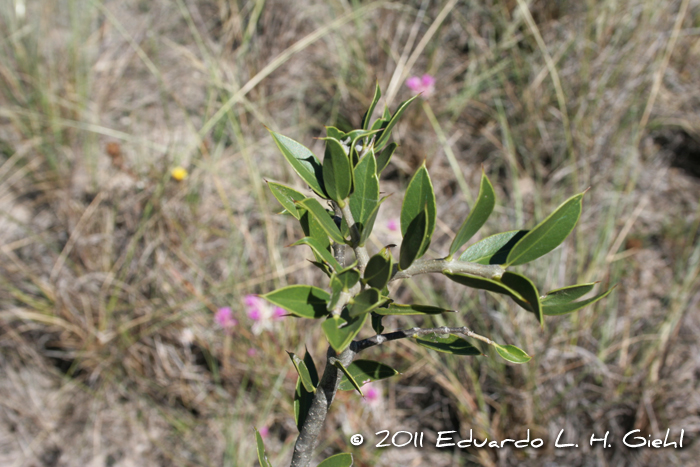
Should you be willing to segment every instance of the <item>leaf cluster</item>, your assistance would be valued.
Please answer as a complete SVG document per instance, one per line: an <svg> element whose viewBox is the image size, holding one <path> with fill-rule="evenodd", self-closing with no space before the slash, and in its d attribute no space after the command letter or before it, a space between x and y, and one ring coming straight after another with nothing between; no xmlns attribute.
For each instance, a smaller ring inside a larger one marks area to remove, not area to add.
<svg viewBox="0 0 700 467"><path fill-rule="evenodd" d="M386 107L378 120L371 119L382 93L377 85L370 107L362 119L362 128L347 132L327 126L323 161L298 142L271 130L271 135L286 160L313 192L311 196L276 182L268 182L271 192L284 208L282 212L299 220L304 237L292 245L307 245L314 256L313 263L328 276L329 282L325 289L310 285L291 285L263 295L265 299L297 317L321 320L321 330L337 355L351 346L368 320L377 336L383 334L382 318L389 315L432 315L452 311L429 305L394 303L387 286L391 281L427 272L439 273L464 286L504 295L529 312L543 325L545 315L559 315L575 311L605 297L611 290L587 299L580 299L592 290L595 283L578 284L541 294L531 279L509 268L531 262L558 247L572 231L580 218L584 193L573 195L530 230L513 230L495 234L464 248L487 221L495 206L495 190L483 170L477 200L458 230L445 256L437 260L423 259L430 247L437 220L436 199L432 182L424 163L413 175L404 194L400 217L402 240L396 259L389 245L370 256L366 246L376 221L381 204L379 177L390 161L398 145L388 142L399 118L413 99L402 102L392 115ZM343 375L339 390L355 390L362 394L361 386L367 382L394 376L397 371L380 362L358 359L345 368L337 358L331 362ZM295 418L300 431L318 384L318 373L308 351L303 359L289 353L299 376L295 397ZM422 332L411 336L416 344L437 351L460 355L482 355L469 341L455 334L427 336ZM469 332L467 337L475 337L493 346L501 358L514 363L525 363L531 358L526 352L512 345L500 344ZM348 266L340 263L332 253L334 245L354 250L356 262ZM342 459L328 465L342 465Z"/></svg>

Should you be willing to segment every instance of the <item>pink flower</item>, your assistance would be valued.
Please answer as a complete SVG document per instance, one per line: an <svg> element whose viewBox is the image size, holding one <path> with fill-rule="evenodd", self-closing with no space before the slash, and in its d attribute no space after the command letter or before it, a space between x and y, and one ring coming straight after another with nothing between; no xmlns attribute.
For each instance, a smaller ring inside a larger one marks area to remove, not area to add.
<svg viewBox="0 0 700 467"><path fill-rule="evenodd" d="M260 436L263 438L266 438L269 434L269 427L265 426L264 426L259 429Z"/></svg>
<svg viewBox="0 0 700 467"><path fill-rule="evenodd" d="M256 356L257 355L257 351L256 349L251 347L252 348L249 348L247 352L247 356L252 357Z"/></svg>
<svg viewBox="0 0 700 467"><path fill-rule="evenodd" d="M423 93L423 97L428 97L434 92L436 79L434 77L428 74L424 74L421 78L414 76L407 79L406 84L415 94Z"/></svg>
<svg viewBox="0 0 700 467"><path fill-rule="evenodd" d="M387 221L387 227L390 231L394 232L398 231L398 223L396 219L392 218Z"/></svg>
<svg viewBox="0 0 700 467"><path fill-rule="evenodd" d="M219 308L215 315L215 319L216 323L226 330L229 331L238 324L238 321L233 317L233 313L230 307L223 307Z"/></svg>
<svg viewBox="0 0 700 467"><path fill-rule="evenodd" d="M244 302L247 308L247 316L253 321L252 330L255 335L259 335L264 330L272 330L273 326L273 322L279 320L287 314L283 308L270 306L265 300L255 295L246 295Z"/></svg>
<svg viewBox="0 0 700 467"><path fill-rule="evenodd" d="M365 397L366 402L371 405L377 405L381 400L381 391L377 386L370 382L364 385L362 389Z"/></svg>
<svg viewBox="0 0 700 467"><path fill-rule="evenodd" d="M275 320L278 320L284 317L287 313L285 310L279 307L275 307L273 311L273 316Z"/></svg>

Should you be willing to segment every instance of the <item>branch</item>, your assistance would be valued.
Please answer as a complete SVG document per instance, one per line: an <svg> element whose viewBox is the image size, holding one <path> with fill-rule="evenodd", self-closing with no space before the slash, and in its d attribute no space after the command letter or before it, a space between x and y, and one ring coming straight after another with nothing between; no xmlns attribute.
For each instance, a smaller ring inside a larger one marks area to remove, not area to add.
<svg viewBox="0 0 700 467"><path fill-rule="evenodd" d="M349 346L338 356L330 345L327 351L327 358L324 371L303 424L296 442L290 467L307 467L311 461L313 453L318 443L318 437L323 427L328 411L336 393L343 375L341 371L330 362L334 359L338 359L345 367L349 366L356 354ZM337 305L331 312L338 315L351 298L360 291L360 282L346 293L342 294ZM344 248L338 248L333 250L335 258L340 262L344 253ZM334 209L338 209L337 204L333 203ZM363 247L365 257L367 254Z"/></svg>
<svg viewBox="0 0 700 467"><path fill-rule="evenodd" d="M402 271L398 271L390 281L409 278L416 275L430 273L463 273L482 277L490 279L500 279L505 269L499 265L486 265L458 260L434 259L424 259L415 261L410 267Z"/></svg>
<svg viewBox="0 0 700 467"><path fill-rule="evenodd" d="M466 327L448 327L444 326L442 327L424 329L415 327L410 329L397 331L389 333L377 335L371 337L360 341L354 341L350 346L353 352L358 353L363 350L376 345L380 345L385 342L407 338L411 338L429 334L460 334L470 338L474 338L482 341L490 345L495 343L488 338L475 333L470 330Z"/></svg>
<svg viewBox="0 0 700 467"><path fill-rule="evenodd" d="M345 206L340 209L349 227L353 244L354 245L353 250L354 250L360 272L363 276L367 264L369 260L369 256L365 247L359 246L360 234L356 223L350 209L349 203L345 203Z"/></svg>
<svg viewBox="0 0 700 467"><path fill-rule="evenodd" d="M346 367L351 363L355 355L353 350L346 348L337 358L334 349L328 348L325 370L317 388L311 405L294 447L294 451L290 467L307 467L312 459L313 452L318 443L318 437L323 427L324 422L343 375L339 369L330 363L332 359L336 358Z"/></svg>

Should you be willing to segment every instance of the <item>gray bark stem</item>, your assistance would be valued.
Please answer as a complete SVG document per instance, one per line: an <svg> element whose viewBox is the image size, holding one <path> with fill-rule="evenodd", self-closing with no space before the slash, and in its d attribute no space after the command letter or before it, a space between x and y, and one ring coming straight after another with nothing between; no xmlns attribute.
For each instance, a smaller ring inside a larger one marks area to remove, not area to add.
<svg viewBox="0 0 700 467"><path fill-rule="evenodd" d="M336 393L343 373L331 363L336 357L346 368L352 361L356 353L347 347L338 357L330 346L327 353L327 360L324 372L315 393L311 406L296 442L292 459L291 467L307 467L312 459L313 453L318 443L318 436L322 429L330 406Z"/></svg>

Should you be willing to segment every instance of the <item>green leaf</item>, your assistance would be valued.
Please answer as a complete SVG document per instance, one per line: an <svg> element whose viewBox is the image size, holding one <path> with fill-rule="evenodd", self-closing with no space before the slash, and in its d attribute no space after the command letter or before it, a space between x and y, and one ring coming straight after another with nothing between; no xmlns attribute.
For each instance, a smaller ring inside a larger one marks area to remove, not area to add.
<svg viewBox="0 0 700 467"><path fill-rule="evenodd" d="M386 124L388 124L388 123L391 118L391 114L389 110L387 105L385 105L384 108L382 116L382 119L385 120Z"/></svg>
<svg viewBox="0 0 700 467"><path fill-rule="evenodd" d="M411 222L407 229L400 247L399 264L399 268L403 270L407 269L420 255L423 245L429 242L427 215L428 217L427 208L424 208Z"/></svg>
<svg viewBox="0 0 700 467"><path fill-rule="evenodd" d="M461 226L456 235L449 249L449 256L453 255L456 251L469 241L474 234L482 227L492 212L495 205L495 193L492 185L482 170L482 175L479 193L476 203L466 219Z"/></svg>
<svg viewBox="0 0 700 467"><path fill-rule="evenodd" d="M387 167L395 150L398 146L398 143L392 142L380 151L376 158L376 171L378 175Z"/></svg>
<svg viewBox="0 0 700 467"><path fill-rule="evenodd" d="M594 297L576 302L574 298L570 299L573 301L566 302L564 296L568 294L562 292L561 294L557 293L566 289L560 289L556 291L549 292L542 300L542 307L544 315L562 315L576 311L605 297L614 289L612 288ZM570 297L575 295L575 293L568 296ZM580 286L574 286L570 288L579 287ZM552 298L548 300L551 295Z"/></svg>
<svg viewBox="0 0 700 467"><path fill-rule="evenodd" d="M547 292L545 296L541 297L542 306L553 306L565 304L569 303L580 298L591 291L597 283L593 282L592 283L588 283L569 286Z"/></svg>
<svg viewBox="0 0 700 467"><path fill-rule="evenodd" d="M295 354L291 352L287 351L288 355L289 355L305 389L309 392L315 392L316 388L312 381L310 372L305 363L302 359Z"/></svg>
<svg viewBox="0 0 700 467"><path fill-rule="evenodd" d="M314 397L314 393L307 391L301 381L298 377L297 381L294 400L294 404L295 422L299 430L303 427ZM318 374L311 354L306 350L304 358L304 362L309 373L313 386L317 388L319 381Z"/></svg>
<svg viewBox="0 0 700 467"><path fill-rule="evenodd" d="M363 314L355 318L350 318L346 308L343 312L340 317L335 316L323 321L322 328L330 344L337 353L341 353L352 341L359 332L367 319L368 314Z"/></svg>
<svg viewBox="0 0 700 467"><path fill-rule="evenodd" d="M353 463L353 459L352 454L348 453L341 453L332 456L326 459L319 464L318 467L351 467Z"/></svg>
<svg viewBox="0 0 700 467"><path fill-rule="evenodd" d="M443 274L452 280L466 286L473 288L485 290L510 296L517 303L528 311L533 312L533 309L525 298L517 291L505 284L496 280L460 273L451 273L443 270ZM517 281L520 286L525 287L520 281ZM514 278L510 283L517 282Z"/></svg>
<svg viewBox="0 0 700 467"><path fill-rule="evenodd" d="M392 115L385 128L378 140L375 144L375 147L380 149L386 144L387 144L391 134L391 132L401 116L406 109L418 96L417 95L401 103L395 113Z"/></svg>
<svg viewBox="0 0 700 467"><path fill-rule="evenodd" d="M485 238L471 246L459 257L459 260L483 264L504 264L510 251L517 242L530 231L525 230L515 230L496 234Z"/></svg>
<svg viewBox="0 0 700 467"><path fill-rule="evenodd" d="M371 323L372 327L376 334L382 334L385 328L384 327L382 323L383 316L380 315L374 312L370 313L371 319Z"/></svg>
<svg viewBox="0 0 700 467"><path fill-rule="evenodd" d="M286 159L301 178L322 198L327 198L323 186L322 166L314 154L304 146L290 138L269 130L276 144Z"/></svg>
<svg viewBox="0 0 700 467"><path fill-rule="evenodd" d="M556 210L519 240L509 253L506 262L507 266L524 264L542 256L560 245L571 232L580 218L583 192L570 198L559 206Z"/></svg>
<svg viewBox="0 0 700 467"><path fill-rule="evenodd" d="M519 348L513 345L507 345L503 346L493 343L497 351L502 358L513 363L520 364L528 362L531 358L526 352Z"/></svg>
<svg viewBox="0 0 700 467"><path fill-rule="evenodd" d="M308 237L314 238L319 244L323 246L325 250L330 251L331 242L328 236L318 220L305 209L300 209L301 216L299 220L304 234ZM318 262L323 261L323 258L314 253Z"/></svg>
<svg viewBox="0 0 700 467"><path fill-rule="evenodd" d="M370 258L365 269L364 278L365 282L371 287L381 290L388 284L392 274L393 266L393 259L390 254L386 255L379 253Z"/></svg>
<svg viewBox="0 0 700 467"><path fill-rule="evenodd" d="M430 340L426 339L416 338L416 343L422 346L436 351L458 355L481 355L481 352L467 341L455 335L450 334L447 338L436 336Z"/></svg>
<svg viewBox="0 0 700 467"><path fill-rule="evenodd" d="M344 375L344 378L349 381L353 388L357 390L362 397L365 397L361 390L360 385L356 382L354 378L342 364L337 358L333 363L334 366L341 370Z"/></svg>
<svg viewBox="0 0 700 467"><path fill-rule="evenodd" d="M268 459L266 454L262 437L256 427L255 429L256 443L257 447L257 451L259 463L261 467L272 467Z"/></svg>
<svg viewBox="0 0 700 467"><path fill-rule="evenodd" d="M389 307L376 309L375 313L382 315L407 316L410 315L436 315L438 314L455 312L455 310L444 309L439 307L414 304L400 304L392 303L387 306Z"/></svg>
<svg viewBox="0 0 700 467"><path fill-rule="evenodd" d="M355 285L360 279L360 274L358 270L353 268L346 268L346 269L338 273L337 278L342 285L344 291L347 291Z"/></svg>
<svg viewBox="0 0 700 467"><path fill-rule="evenodd" d="M370 129L372 131L376 131L381 130L386 127L390 118L390 114L386 119L382 117L382 118L378 119L372 123L372 125ZM384 113L385 117L388 110L385 105ZM376 144L375 142L375 148L377 148Z"/></svg>
<svg viewBox="0 0 700 467"><path fill-rule="evenodd" d="M407 188L402 206L400 219L402 235L405 236L409 226L424 209L427 209L426 218L427 225L426 236L427 241L423 243L421 249L416 257L417 258L423 255L429 246L431 238L435 228L436 218L436 202L433 188L425 163L423 164L414 175Z"/></svg>
<svg viewBox="0 0 700 467"><path fill-rule="evenodd" d="M371 233L378 214L379 209L381 205L389 196L384 196L374 208L370 214L365 225L360 233L360 237L359 246L364 246Z"/></svg>
<svg viewBox="0 0 700 467"><path fill-rule="evenodd" d="M367 288L354 297L348 307L349 309L349 316L353 318L370 312L387 301L380 298L380 291L374 288Z"/></svg>
<svg viewBox="0 0 700 467"><path fill-rule="evenodd" d="M326 276L331 277L332 273L332 271L328 265L324 262L316 261L310 261L310 263L322 271Z"/></svg>
<svg viewBox="0 0 700 467"><path fill-rule="evenodd" d="M348 373L350 373L356 382L361 386L370 382L388 378L397 375L399 372L387 365L376 361L359 359L352 362L347 368ZM353 390L354 386L346 377L342 377L338 390Z"/></svg>
<svg viewBox="0 0 700 467"><path fill-rule="evenodd" d="M306 198L306 196L299 192L287 186L277 183L267 181L268 185L274 197L280 202L287 212L299 220L302 214L297 209L294 203L296 201L300 201Z"/></svg>
<svg viewBox="0 0 700 467"><path fill-rule="evenodd" d="M328 138L332 138L337 140L340 141L344 140L346 137L346 133L333 126L326 126L326 134Z"/></svg>
<svg viewBox="0 0 700 467"><path fill-rule="evenodd" d="M302 285L293 285L278 289L267 294L260 296L270 302L286 310L296 316L308 318L320 318L327 315L326 304L330 297L328 292L314 286Z"/></svg>
<svg viewBox="0 0 700 467"><path fill-rule="evenodd" d="M362 122L362 128L366 130L369 129L372 115L381 96L381 90L379 86L378 82L376 82L374 95L371 103L366 113L364 114Z"/></svg>
<svg viewBox="0 0 700 467"><path fill-rule="evenodd" d="M310 237L305 237L291 245L293 246L304 245L309 246L316 255L316 257L321 259L332 267L335 272L343 268L341 266L335 258L326 248L321 242L314 238Z"/></svg>
<svg viewBox="0 0 700 467"><path fill-rule="evenodd" d="M316 219L321 227L330 238L337 243L345 243L345 241L340 232L340 231L334 221L329 214L323 207L318 200L311 198L307 198L304 200L297 202L297 205L307 209L312 216Z"/></svg>
<svg viewBox="0 0 700 467"><path fill-rule="evenodd" d="M345 200L349 195L352 189L353 179L352 168L349 157L341 143L337 140L331 138L327 138L323 166L323 173L324 187L328 197L336 202L342 207L345 205Z"/></svg>
<svg viewBox="0 0 700 467"><path fill-rule="evenodd" d="M356 224L362 233L372 212L379 202L379 181L376 174L376 162L373 151L370 151L357 165L354 169L355 189L349 200L350 209Z"/></svg>
<svg viewBox="0 0 700 467"><path fill-rule="evenodd" d="M509 287L523 297L524 302L521 302L517 297L513 297L516 302L522 307L536 315L539 323L543 325L542 307L540 303L539 294L536 287L532 281L524 276L513 272L506 271L500 279L501 283Z"/></svg>

